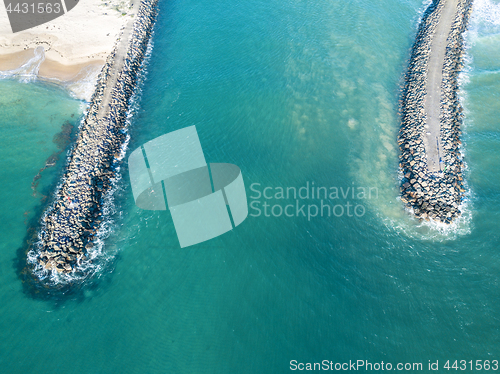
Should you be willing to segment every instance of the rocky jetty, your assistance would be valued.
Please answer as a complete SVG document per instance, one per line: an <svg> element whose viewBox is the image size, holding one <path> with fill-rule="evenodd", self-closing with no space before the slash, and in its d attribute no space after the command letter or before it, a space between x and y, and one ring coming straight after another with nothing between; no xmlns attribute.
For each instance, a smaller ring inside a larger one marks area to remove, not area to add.
<svg viewBox="0 0 500 374"><path fill-rule="evenodd" d="M35 260L33 262L34 270L40 268L61 273L68 273L79 271L91 260L88 251L95 245L95 237L103 216L103 199L109 191L117 168L120 163L122 147L126 139L125 127L127 114L152 31L157 11L157 0L143 0L139 6L133 25L129 30L124 30L112 53L108 58L101 72L92 98L85 116L80 126L77 138L68 160L62 180L53 202L43 215L38 240L30 251Z"/></svg>
<svg viewBox="0 0 500 374"><path fill-rule="evenodd" d="M429 127L429 97L427 81L429 77L429 62L432 51L431 46L446 3L454 0L434 0L427 10L421 22L412 51L401 101L401 116L402 122L398 138L400 153L400 167L403 177L401 181L401 199L417 218L437 221L449 224L461 214L460 207L464 194L463 163L460 148L461 127L463 119L462 109L458 97L458 74L462 66L463 36L472 8L472 0L456 0L452 5L456 10L452 15L451 30L446 40L440 92L436 97L441 100L438 109L439 116L436 136L429 141L431 133ZM431 156L433 164L431 168Z"/></svg>

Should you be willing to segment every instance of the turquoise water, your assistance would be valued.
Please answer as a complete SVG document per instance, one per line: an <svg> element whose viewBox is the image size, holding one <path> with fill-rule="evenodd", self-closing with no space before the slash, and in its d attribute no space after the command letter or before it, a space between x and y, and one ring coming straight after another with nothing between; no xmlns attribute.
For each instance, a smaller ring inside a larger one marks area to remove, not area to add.
<svg viewBox="0 0 500 374"><path fill-rule="evenodd" d="M162 2L140 105L132 120L130 150L164 133L195 124L208 162L232 162L242 169L249 202L283 207L297 200L254 198L266 187L301 187L306 186L373 189L371 199L348 196L323 202L332 206L361 205L356 214L318 217L255 216L256 210L236 230L196 246L180 249L169 212L142 211L135 207L124 168L106 249L110 255L109 266L79 292L65 297L42 298L23 287L16 265L29 222L57 182L62 162L42 173L38 196L32 197L31 181L57 147L51 140L67 119L75 126L82 111L81 103L54 87L35 82L0 81L0 123L2 130L2 223L0 263L0 373L289 373L291 360L304 362L364 360L397 363L434 361L499 359L499 289L500 257L498 253L500 213L498 157L500 105L499 62L500 2L477 0L468 38L467 62L461 94L466 112L464 143L470 192L464 219L449 229L417 223L403 210L398 198L396 133L399 87L419 19L425 5L419 0L305 2L301 1L197 2L190 0ZM320 198L299 200L300 205L321 206Z"/></svg>

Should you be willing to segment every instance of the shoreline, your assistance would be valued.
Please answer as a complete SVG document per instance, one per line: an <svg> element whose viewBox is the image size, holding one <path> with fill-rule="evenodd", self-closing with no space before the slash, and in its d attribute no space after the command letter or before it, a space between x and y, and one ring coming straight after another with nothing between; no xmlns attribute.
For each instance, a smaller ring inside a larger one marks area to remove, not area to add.
<svg viewBox="0 0 500 374"><path fill-rule="evenodd" d="M402 201L417 218L436 221L448 224L461 215L460 209L465 191L462 171L464 167L460 146L461 127L463 120L463 112L458 96L458 76L462 67L463 37L472 9L472 0L435 0L427 9L421 21L413 47L401 100L401 126L398 137L400 152L400 169L403 175L400 188Z"/></svg>
<svg viewBox="0 0 500 374"><path fill-rule="evenodd" d="M145 54L149 44L157 12L157 0L143 0L137 4L138 9L134 23L130 22L122 32L115 47L103 67L86 113L81 123L76 141L70 153L59 187L54 196L53 201L42 216L39 230L39 240L31 245L27 254L29 267L36 282L55 276L56 280L50 279L45 285L58 287L71 282L77 277L84 278L88 275L95 255L94 251L105 212L103 208L112 191L113 181L117 174L124 156L123 146L127 144L127 117L139 74L143 66ZM69 277L56 277L60 273Z"/></svg>
<svg viewBox="0 0 500 374"><path fill-rule="evenodd" d="M39 46L38 49L29 49L25 51L3 56L0 56L0 67L10 68L8 70L0 71L0 77L32 81L33 80L54 84L66 90L70 95L79 100L82 100L88 103L94 91L96 82L99 74L105 62L100 60L85 63L70 65L65 65L45 58L43 49Z"/></svg>

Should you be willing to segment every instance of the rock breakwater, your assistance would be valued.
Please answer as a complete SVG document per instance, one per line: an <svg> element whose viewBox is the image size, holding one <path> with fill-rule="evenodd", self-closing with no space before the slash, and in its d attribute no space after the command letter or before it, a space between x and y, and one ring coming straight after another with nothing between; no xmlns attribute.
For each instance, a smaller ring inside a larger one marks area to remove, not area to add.
<svg viewBox="0 0 500 374"><path fill-rule="evenodd" d="M51 272L64 273L82 272L93 258L88 254L95 244L96 236L103 219L103 199L110 190L121 158L122 148L127 136L125 131L127 114L150 38L157 11L157 0L143 0L140 4L134 21L129 29L125 29L102 69L87 111L81 124L77 138L68 160L60 185L53 202L43 215L37 241L30 250L28 255L35 274Z"/></svg>
<svg viewBox="0 0 500 374"><path fill-rule="evenodd" d="M400 169L403 176L401 182L401 199L417 218L437 221L449 224L462 213L460 208L465 190L462 171L464 166L460 148L461 127L463 119L463 114L458 95L458 75L462 66L463 38L472 9L472 0L435 0L426 11L420 24L412 51L401 100L401 117L402 121L398 139L400 151ZM443 39L443 26L438 30L439 22L449 22L450 26ZM435 87L429 83L430 78L436 81ZM435 71L437 62L441 71ZM436 57L436 53L441 53L443 58ZM440 45L438 38L440 35L443 41ZM431 121L435 116L435 124Z"/></svg>

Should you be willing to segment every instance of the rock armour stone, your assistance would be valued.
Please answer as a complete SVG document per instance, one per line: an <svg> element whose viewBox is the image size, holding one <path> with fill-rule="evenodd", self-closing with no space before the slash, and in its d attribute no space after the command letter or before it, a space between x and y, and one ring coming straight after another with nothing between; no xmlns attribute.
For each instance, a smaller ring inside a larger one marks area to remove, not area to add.
<svg viewBox="0 0 500 374"><path fill-rule="evenodd" d="M109 192L113 178L120 162L117 158L126 139L125 129L127 113L151 35L157 11L157 0L142 0L123 57L117 58L117 44L102 69L87 111L80 127L77 139L69 157L60 188L55 197L53 202L44 215L39 233L40 240L35 245L36 261L47 270L54 270L61 273L70 273L77 270L82 263L91 261L87 252L93 248L97 231L103 219L103 197ZM104 95L110 95L106 101Z"/></svg>
<svg viewBox="0 0 500 374"><path fill-rule="evenodd" d="M463 37L472 9L472 0L459 0L455 19L447 41L441 91L440 116L440 140L445 153L441 156L442 172L429 172L423 139L425 130L426 116L424 105L426 90L427 68L432 38L445 0L438 0L429 6L421 22L412 51L401 101L401 114L402 122L398 137L400 152L400 167L403 177L401 181L401 199L417 218L437 221L449 224L461 214L460 207L463 197L464 189L462 172L463 168L463 161L460 149L461 126L463 119L462 109L458 97L458 75L462 67Z"/></svg>

